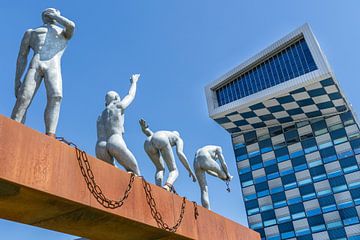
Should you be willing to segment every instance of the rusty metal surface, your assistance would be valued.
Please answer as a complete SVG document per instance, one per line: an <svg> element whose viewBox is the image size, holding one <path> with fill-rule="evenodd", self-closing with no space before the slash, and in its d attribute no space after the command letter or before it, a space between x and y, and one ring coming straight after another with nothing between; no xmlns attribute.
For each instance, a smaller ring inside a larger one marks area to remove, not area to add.
<svg viewBox="0 0 360 240"><path fill-rule="evenodd" d="M0 218L11 220L96 240L129 239L204 239L255 240L260 238L257 233L247 228L199 206L198 208L199 216L195 221L193 203L187 200L183 220L176 233L171 233L159 228L151 213L142 184L142 179L138 177L135 178L131 192L121 208L113 209L107 209L98 203L89 192L82 175L73 149L65 144L24 126L0 115ZM129 182L129 174L93 157L89 156L89 161L92 166L93 172L97 182L109 198L118 199L122 196ZM170 225L174 225L180 214L183 199L179 196L169 193L161 188L151 184L153 196L164 220Z"/></svg>

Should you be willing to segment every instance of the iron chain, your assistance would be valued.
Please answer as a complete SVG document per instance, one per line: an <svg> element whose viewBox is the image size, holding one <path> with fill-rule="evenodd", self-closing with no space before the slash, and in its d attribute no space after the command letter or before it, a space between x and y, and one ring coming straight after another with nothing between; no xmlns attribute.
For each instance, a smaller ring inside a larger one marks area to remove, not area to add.
<svg viewBox="0 0 360 240"><path fill-rule="evenodd" d="M89 162L88 159L86 152L75 147L76 155L80 169L85 181L88 188L90 192L94 197L97 201L99 203L104 207L106 208L113 209L120 208L128 197L131 191L135 177L135 174L131 173L129 182L127 187L122 198L121 199L116 201L110 199L105 196L100 186L96 183L94 175Z"/></svg>
<svg viewBox="0 0 360 240"><path fill-rule="evenodd" d="M198 208L197 209L197 204L194 200L193 202L194 208L194 217L196 221L199 215Z"/></svg>
<svg viewBox="0 0 360 240"><path fill-rule="evenodd" d="M176 232L177 230L180 226L184 216L186 204L186 199L184 196L181 207L180 215L175 225L171 227L166 223L164 221L161 214L157 209L156 203L155 200L152 195L151 190L151 186L143 177L142 179L143 187L145 192L146 198L146 200L150 208L152 217L154 218L157 223L158 227L170 232Z"/></svg>
<svg viewBox="0 0 360 240"><path fill-rule="evenodd" d="M229 193L231 191L230 186L230 180L226 180L225 182L227 187L226 189Z"/></svg>
<svg viewBox="0 0 360 240"><path fill-rule="evenodd" d="M108 199L103 193L101 187L97 184L86 153L85 151L79 149L76 144L68 141L61 137L58 137L57 139L71 146L75 146L76 158L77 158L81 173L86 183L88 189L93 196L103 207L111 209L115 209L121 207L125 201L128 197L132 189L135 177L135 174L131 173L129 182L123 196L120 200L116 201ZM161 214L157 209L155 200L152 195L151 185L142 177L142 181L143 187L145 192L146 200L150 208L152 217L154 218L157 223L158 227L170 232L176 232L180 226L184 217L186 205L186 199L184 196L183 198L179 217L177 221L174 226L170 227L167 223L165 223ZM196 202L193 202L194 208L194 216L196 220L199 215ZM172 192L176 193L174 187Z"/></svg>

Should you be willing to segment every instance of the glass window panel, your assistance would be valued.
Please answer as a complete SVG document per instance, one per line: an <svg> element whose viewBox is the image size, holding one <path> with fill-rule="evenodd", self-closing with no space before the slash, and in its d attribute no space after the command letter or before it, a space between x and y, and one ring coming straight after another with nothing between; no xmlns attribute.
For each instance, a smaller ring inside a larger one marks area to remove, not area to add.
<svg viewBox="0 0 360 240"><path fill-rule="evenodd" d="M240 77L227 84L223 87L216 90L216 95L220 106L244 97L270 87L283 82L294 78L311 71L317 69L315 62L307 45L304 39L301 39L270 58L259 65L254 69L252 69Z"/></svg>
<svg viewBox="0 0 360 240"><path fill-rule="evenodd" d="M300 50L301 54L300 55L300 59L304 68L305 72L309 72L310 70L309 65L307 61L307 56L305 55L304 48L306 44L304 40L301 40L300 43Z"/></svg>
<svg viewBox="0 0 360 240"><path fill-rule="evenodd" d="M280 83L280 78L276 68L276 63L275 65L274 57L273 57L269 60L270 66L274 76L274 80L276 84L280 84L281 82Z"/></svg>

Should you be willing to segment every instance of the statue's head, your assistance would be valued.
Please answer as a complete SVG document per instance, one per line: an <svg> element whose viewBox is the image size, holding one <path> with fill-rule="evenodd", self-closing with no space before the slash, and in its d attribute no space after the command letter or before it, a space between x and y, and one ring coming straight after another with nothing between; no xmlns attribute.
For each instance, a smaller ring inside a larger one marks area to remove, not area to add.
<svg viewBox="0 0 360 240"><path fill-rule="evenodd" d="M105 106L108 106L111 102L116 101L120 101L121 99L118 93L114 91L111 91L107 92L107 93L105 97Z"/></svg>
<svg viewBox="0 0 360 240"><path fill-rule="evenodd" d="M180 137L180 135L178 131L173 131L174 134L178 137Z"/></svg>
<svg viewBox="0 0 360 240"><path fill-rule="evenodd" d="M42 13L42 17L43 23L47 24L48 23L55 23L55 20L52 18L48 16L48 14L54 12L58 13L58 15L60 15L60 11L54 8L49 8L45 9Z"/></svg>

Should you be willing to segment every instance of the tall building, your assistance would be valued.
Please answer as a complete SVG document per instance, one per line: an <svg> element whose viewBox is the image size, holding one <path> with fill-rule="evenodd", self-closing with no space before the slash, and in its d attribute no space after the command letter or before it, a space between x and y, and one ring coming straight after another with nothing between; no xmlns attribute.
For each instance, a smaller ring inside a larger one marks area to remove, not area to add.
<svg viewBox="0 0 360 240"><path fill-rule="evenodd" d="M304 25L267 48L205 87L209 115L213 119L231 134L249 226L260 233L263 239L307 239L360 239L360 225L359 221L360 211L360 139L359 126L350 105L341 89L335 76L308 25Z"/></svg>

